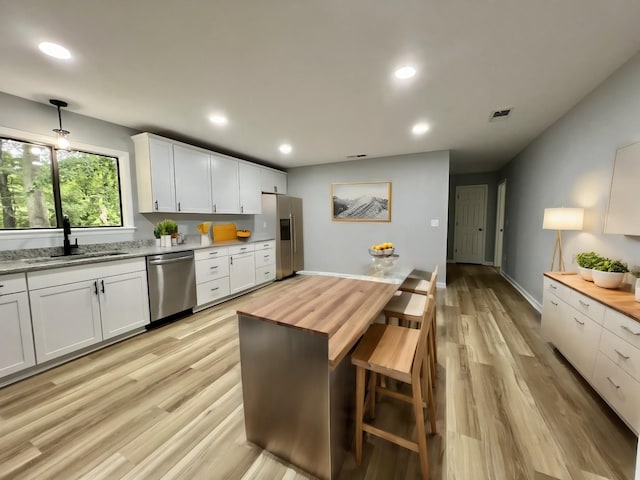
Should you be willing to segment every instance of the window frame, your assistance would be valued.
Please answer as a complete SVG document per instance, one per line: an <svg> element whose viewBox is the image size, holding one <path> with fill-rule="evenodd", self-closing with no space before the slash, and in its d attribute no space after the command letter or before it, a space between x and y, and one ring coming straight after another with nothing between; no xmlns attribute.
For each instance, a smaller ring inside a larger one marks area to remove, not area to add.
<svg viewBox="0 0 640 480"><path fill-rule="evenodd" d="M122 226L112 227L76 227L73 235L79 237L88 236L104 236L126 233L133 233L135 229L133 218L133 203L131 169L129 152L93 145L76 142L70 142L69 149L117 158L120 183L120 198L122 210ZM0 230L0 240L45 239L49 238L58 240L63 228L39 228L8 230ZM14 139L20 141L36 143L56 150L54 137L10 128L0 125L0 136Z"/></svg>

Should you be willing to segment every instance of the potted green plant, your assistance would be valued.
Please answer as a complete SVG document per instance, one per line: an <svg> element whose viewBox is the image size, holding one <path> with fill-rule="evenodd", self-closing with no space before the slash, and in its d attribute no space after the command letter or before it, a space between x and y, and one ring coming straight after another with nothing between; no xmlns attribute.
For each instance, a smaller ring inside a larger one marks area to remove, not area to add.
<svg viewBox="0 0 640 480"><path fill-rule="evenodd" d="M624 274L629 271L627 264L619 260L614 260L607 258L602 258L592 266L592 272L594 284L600 287L614 289L619 287L624 278Z"/></svg>
<svg viewBox="0 0 640 480"><path fill-rule="evenodd" d="M576 260L578 264L579 275L586 281L593 281L592 273L592 269L594 265L602 259L599 255L592 251L590 252L584 252L576 254Z"/></svg>
<svg viewBox="0 0 640 480"><path fill-rule="evenodd" d="M154 229L153 234L154 234L155 242L156 246L161 246L161 234L159 229L157 225Z"/></svg>
<svg viewBox="0 0 640 480"><path fill-rule="evenodd" d="M166 247L171 246L171 237L177 234L178 228L177 223L174 221L169 219L165 219L157 223L156 228L161 236L161 246Z"/></svg>

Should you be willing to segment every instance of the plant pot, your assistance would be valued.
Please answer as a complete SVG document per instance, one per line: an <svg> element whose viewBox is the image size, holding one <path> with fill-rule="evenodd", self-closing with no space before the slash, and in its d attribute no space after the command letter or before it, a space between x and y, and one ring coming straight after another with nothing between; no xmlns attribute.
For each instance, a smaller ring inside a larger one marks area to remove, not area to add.
<svg viewBox="0 0 640 480"><path fill-rule="evenodd" d="M578 267L579 273L579 274L584 280L588 281L593 282L592 269L582 267Z"/></svg>
<svg viewBox="0 0 640 480"><path fill-rule="evenodd" d="M156 247L160 247L161 245L161 240L162 242L161 238L156 238L155 241L155 245Z"/></svg>
<svg viewBox="0 0 640 480"><path fill-rule="evenodd" d="M170 247L171 245L171 235L162 235L161 238L161 246L164 247Z"/></svg>
<svg viewBox="0 0 640 480"><path fill-rule="evenodd" d="M636 278L635 287L635 300L636 302L640 302L640 278Z"/></svg>
<svg viewBox="0 0 640 480"><path fill-rule="evenodd" d="M618 288L624 279L625 273L617 272L608 272L593 270L592 272L593 280L594 284L598 286L603 288L614 289Z"/></svg>

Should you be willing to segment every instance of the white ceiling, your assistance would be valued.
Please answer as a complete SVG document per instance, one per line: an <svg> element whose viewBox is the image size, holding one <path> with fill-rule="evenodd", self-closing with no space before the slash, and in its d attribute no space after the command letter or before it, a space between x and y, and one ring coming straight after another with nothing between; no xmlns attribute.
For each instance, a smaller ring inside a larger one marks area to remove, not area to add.
<svg viewBox="0 0 640 480"><path fill-rule="evenodd" d="M0 91L45 103L52 97L69 101L69 110L137 129L172 135L284 167L345 161L347 156L363 153L373 157L452 149L452 173L493 171L505 163L640 49L640 1L630 0L279 0L263 1L151 0L0 0ZM44 39L62 44L71 50L74 59L66 62L44 56L36 47ZM419 70L413 79L401 82L393 77L393 70L408 63ZM492 109L514 106L510 120L488 123ZM418 139L411 134L411 126L419 120L428 121L432 130ZM225 128L217 128L206 119L215 112L224 112L230 120ZM276 149L283 141L293 144L293 153L286 157Z"/></svg>

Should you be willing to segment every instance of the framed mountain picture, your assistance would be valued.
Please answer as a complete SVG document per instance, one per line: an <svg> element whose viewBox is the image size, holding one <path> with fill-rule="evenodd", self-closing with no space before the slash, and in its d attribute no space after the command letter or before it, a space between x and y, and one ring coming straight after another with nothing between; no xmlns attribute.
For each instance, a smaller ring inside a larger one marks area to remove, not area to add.
<svg viewBox="0 0 640 480"><path fill-rule="evenodd" d="M378 222L391 222L391 182L363 182L359 183L331 183L331 213L333 221L355 221Z"/></svg>

